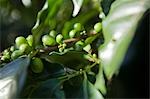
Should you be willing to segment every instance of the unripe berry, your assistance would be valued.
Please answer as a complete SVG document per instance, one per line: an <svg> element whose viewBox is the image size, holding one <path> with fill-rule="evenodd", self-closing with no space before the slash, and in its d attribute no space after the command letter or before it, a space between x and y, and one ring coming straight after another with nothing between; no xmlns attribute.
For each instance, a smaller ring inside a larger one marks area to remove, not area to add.
<svg viewBox="0 0 150 99"><path fill-rule="evenodd" d="M97 58L97 55L95 54L93 54L93 58Z"/></svg>
<svg viewBox="0 0 150 99"><path fill-rule="evenodd" d="M31 51L31 47L27 44L21 44L19 48L19 50L23 52L28 53Z"/></svg>
<svg viewBox="0 0 150 99"><path fill-rule="evenodd" d="M97 22L94 26L94 30L97 32L100 32L102 28L102 24L99 22L98 24Z"/></svg>
<svg viewBox="0 0 150 99"><path fill-rule="evenodd" d="M1 60L6 61L4 60L9 60L10 58L10 53L8 52L4 54L1 58Z"/></svg>
<svg viewBox="0 0 150 99"><path fill-rule="evenodd" d="M31 68L34 73L41 73L43 71L44 67L42 60L40 58L36 58L34 57L31 62Z"/></svg>
<svg viewBox="0 0 150 99"><path fill-rule="evenodd" d="M18 50L14 51L11 55L11 59L13 59L13 60L17 58L23 54L23 52L21 50Z"/></svg>
<svg viewBox="0 0 150 99"><path fill-rule="evenodd" d="M24 37L20 36L21 37L17 37L15 41L17 47L19 48L20 45L23 44L27 43L26 39Z"/></svg>
<svg viewBox="0 0 150 99"><path fill-rule="evenodd" d="M11 45L10 50L12 53L15 49L15 47L13 46L12 47Z"/></svg>
<svg viewBox="0 0 150 99"><path fill-rule="evenodd" d="M7 60L8 59L7 56L2 56L1 59L3 61Z"/></svg>
<svg viewBox="0 0 150 99"><path fill-rule="evenodd" d="M62 48L59 48L59 52L63 52L64 48L60 47Z"/></svg>
<svg viewBox="0 0 150 99"><path fill-rule="evenodd" d="M10 55L10 52L7 52L2 55Z"/></svg>
<svg viewBox="0 0 150 99"><path fill-rule="evenodd" d="M82 27L81 23L76 23L74 24L74 28L77 32L81 31Z"/></svg>
<svg viewBox="0 0 150 99"><path fill-rule="evenodd" d="M72 38L75 36L76 32L76 30L71 30L69 33L69 37Z"/></svg>
<svg viewBox="0 0 150 99"><path fill-rule="evenodd" d="M91 48L90 44L86 45L83 49L84 50L87 52L88 52L92 49Z"/></svg>
<svg viewBox="0 0 150 99"><path fill-rule="evenodd" d="M78 50L82 50L84 43L85 42L79 41L75 43L75 49Z"/></svg>
<svg viewBox="0 0 150 99"><path fill-rule="evenodd" d="M10 53L8 49L5 49L3 52L3 57L2 55L1 60L6 60L10 59Z"/></svg>
<svg viewBox="0 0 150 99"><path fill-rule="evenodd" d="M44 35L42 38L42 41L44 45L49 45L47 46L55 45L55 43L56 43L54 38L48 35Z"/></svg>
<svg viewBox="0 0 150 99"><path fill-rule="evenodd" d="M9 54L9 50L7 49L6 49L3 51L3 55L7 54L8 52Z"/></svg>
<svg viewBox="0 0 150 99"><path fill-rule="evenodd" d="M56 37L56 42L60 44L62 43L63 36L61 35L63 34L58 34Z"/></svg>
<svg viewBox="0 0 150 99"><path fill-rule="evenodd" d="M76 45L80 45L83 46L84 44L84 42L80 41L76 42Z"/></svg>
<svg viewBox="0 0 150 99"><path fill-rule="evenodd" d="M53 37L54 39L56 36L57 32L53 30L51 31L50 31L49 35Z"/></svg>
<svg viewBox="0 0 150 99"><path fill-rule="evenodd" d="M29 45L32 46L33 44L33 36L31 35L29 35L26 39Z"/></svg>

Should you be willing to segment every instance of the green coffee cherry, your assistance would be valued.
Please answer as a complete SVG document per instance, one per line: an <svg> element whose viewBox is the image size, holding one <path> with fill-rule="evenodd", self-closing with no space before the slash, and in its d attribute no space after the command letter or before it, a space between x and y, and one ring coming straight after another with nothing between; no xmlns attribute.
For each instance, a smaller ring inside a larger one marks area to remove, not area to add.
<svg viewBox="0 0 150 99"><path fill-rule="evenodd" d="M10 55L10 52L6 52L2 55Z"/></svg>
<svg viewBox="0 0 150 99"><path fill-rule="evenodd" d="M62 43L63 36L61 35L63 34L58 34L56 37L56 42L60 44Z"/></svg>
<svg viewBox="0 0 150 99"><path fill-rule="evenodd" d="M3 61L5 61L7 58L8 57L2 56L1 59Z"/></svg>
<svg viewBox="0 0 150 99"><path fill-rule="evenodd" d="M51 31L50 31L49 35L53 37L54 39L56 36L57 32L53 30Z"/></svg>
<svg viewBox="0 0 150 99"><path fill-rule="evenodd" d="M54 38L48 35L44 35L42 38L42 41L44 45L49 45L47 46L55 45L55 43L56 43Z"/></svg>
<svg viewBox="0 0 150 99"><path fill-rule="evenodd" d="M11 59L13 59L13 60L17 58L22 55L23 55L23 52L20 50L15 50L11 55Z"/></svg>
<svg viewBox="0 0 150 99"><path fill-rule="evenodd" d="M76 30L71 30L69 33L69 37L72 38L75 36L76 32Z"/></svg>
<svg viewBox="0 0 150 99"><path fill-rule="evenodd" d="M19 48L20 45L23 44L27 43L26 39L24 37L20 36L21 37L17 37L15 41L17 47Z"/></svg>
<svg viewBox="0 0 150 99"><path fill-rule="evenodd" d="M6 61L4 60L9 60L10 58L10 53L8 52L3 53L3 56L1 58L1 60Z"/></svg>
<svg viewBox="0 0 150 99"><path fill-rule="evenodd" d="M31 68L34 73L41 73L43 71L44 67L42 60L40 58L36 58L34 57L31 62Z"/></svg>
<svg viewBox="0 0 150 99"><path fill-rule="evenodd" d="M59 52L63 52L64 48L60 47L62 48L59 48Z"/></svg>
<svg viewBox="0 0 150 99"><path fill-rule="evenodd" d="M82 27L81 23L76 23L74 24L74 28L77 32L81 31Z"/></svg>
<svg viewBox="0 0 150 99"><path fill-rule="evenodd" d="M92 49L91 48L90 44L86 45L83 49L84 50L87 52L88 52Z"/></svg>
<svg viewBox="0 0 150 99"><path fill-rule="evenodd" d="M23 52L28 53L31 51L31 47L27 44L21 44L19 48L19 50Z"/></svg>
<svg viewBox="0 0 150 99"><path fill-rule="evenodd" d="M10 53L8 49L5 49L3 52L2 60L6 60L10 59Z"/></svg>
<svg viewBox="0 0 150 99"><path fill-rule="evenodd" d="M94 57L92 58L97 58L97 55L95 54L91 55Z"/></svg>
<svg viewBox="0 0 150 99"><path fill-rule="evenodd" d="M79 41L75 43L75 49L78 50L82 50L84 43L85 42Z"/></svg>
<svg viewBox="0 0 150 99"><path fill-rule="evenodd" d="M64 43L63 42L62 46L65 50L65 47L68 45Z"/></svg>
<svg viewBox="0 0 150 99"><path fill-rule="evenodd" d="M10 58L10 56L2 56L1 59L3 61L9 60Z"/></svg>
<svg viewBox="0 0 150 99"><path fill-rule="evenodd" d="M29 45L32 46L33 44L33 36L31 35L29 35L26 39Z"/></svg>
<svg viewBox="0 0 150 99"><path fill-rule="evenodd" d="M97 32L100 32L102 28L102 24L99 22L98 24L97 22L94 26L94 30Z"/></svg>
<svg viewBox="0 0 150 99"><path fill-rule="evenodd" d="M3 55L7 54L8 52L9 54L9 50L7 49L6 49L3 51Z"/></svg>
<svg viewBox="0 0 150 99"><path fill-rule="evenodd" d="M10 50L12 53L15 49L15 47L13 46L12 47L11 45Z"/></svg>

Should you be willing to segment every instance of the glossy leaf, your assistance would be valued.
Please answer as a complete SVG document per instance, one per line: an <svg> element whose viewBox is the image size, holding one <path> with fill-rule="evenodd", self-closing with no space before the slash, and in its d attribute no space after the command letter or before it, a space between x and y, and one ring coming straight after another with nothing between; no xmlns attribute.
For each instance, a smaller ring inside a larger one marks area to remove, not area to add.
<svg viewBox="0 0 150 99"><path fill-rule="evenodd" d="M44 66L45 70L44 73L43 73L39 76L34 79L46 80L44 79L55 78L60 77L66 75L65 67L63 65L55 63L51 63L47 62L44 61L44 64L45 68Z"/></svg>
<svg viewBox="0 0 150 99"><path fill-rule="evenodd" d="M89 63L85 58L84 60L83 55L86 53L82 52L72 51L68 51L67 53L61 52L63 53L53 52L48 55L43 55L40 57L50 62L51 63L56 63L63 64L63 65L74 69L78 69L81 68L80 64L81 65L82 63L82 67L83 67L87 65Z"/></svg>
<svg viewBox="0 0 150 99"><path fill-rule="evenodd" d="M55 78L56 79L51 79L41 82L39 86L34 90L31 96L33 98L51 98L60 99L64 99L65 95L64 96L64 92L61 88L63 81L59 80Z"/></svg>
<svg viewBox="0 0 150 99"><path fill-rule="evenodd" d="M135 31L139 22L142 17L144 13L150 6L149 7L150 1L148 0L116 0L112 5L108 15L103 21L102 23L103 27L103 31L105 42L100 48L99 51L99 56L101 60L102 66L104 67L104 71L106 75L107 78L110 79L112 78L113 74L117 74L121 64L123 60L129 45L131 42L135 34Z"/></svg>
<svg viewBox="0 0 150 99"><path fill-rule="evenodd" d="M71 98L84 99L103 99L103 97L99 91L100 90L96 89L96 87L88 80L86 76L84 78L83 75L82 75L75 77L66 82L65 81L64 88L66 94L66 98L69 99L67 98L71 99L69 98L73 99Z"/></svg>
<svg viewBox="0 0 150 99"><path fill-rule="evenodd" d="M85 76L79 90L78 91L77 95L81 97L79 98L86 99L103 99L103 97L99 91L100 90L96 89L96 87L89 81L88 80L86 76Z"/></svg>
<svg viewBox="0 0 150 99"><path fill-rule="evenodd" d="M48 24L52 21L56 21L54 19L54 17L57 13L63 0L47 0L44 5L41 11L40 10L37 17L37 21L36 23L32 30L34 41L33 43L35 47L37 45L40 43L40 36L45 32L46 28L51 26L52 25L48 26L50 25ZM53 25L53 22L52 23Z"/></svg>
<svg viewBox="0 0 150 99"><path fill-rule="evenodd" d="M102 2L102 7L105 14L107 15L109 12L111 5L115 0L102 0L101 4Z"/></svg>
<svg viewBox="0 0 150 99"><path fill-rule="evenodd" d="M83 82L83 98L86 99L103 99L103 97L100 92L96 89L94 85L91 83L85 78Z"/></svg>
<svg viewBox="0 0 150 99"><path fill-rule="evenodd" d="M0 92L0 97L3 98L1 97L6 98L14 98L19 94L22 89L22 88L24 85L24 83L26 79L27 72L27 68L29 64L30 60L28 57L21 57L23 58L19 58L5 65L4 67L0 68L0 89L5 90Z"/></svg>
<svg viewBox="0 0 150 99"><path fill-rule="evenodd" d="M74 16L75 17L78 13L79 12L83 2L83 0L72 0L74 5L74 8L72 16Z"/></svg>
<svg viewBox="0 0 150 99"><path fill-rule="evenodd" d="M103 95L105 95L107 91L106 88L105 81L103 73L103 69L102 66L100 66L99 71L99 72L96 77L96 81L94 85L96 88L100 90Z"/></svg>

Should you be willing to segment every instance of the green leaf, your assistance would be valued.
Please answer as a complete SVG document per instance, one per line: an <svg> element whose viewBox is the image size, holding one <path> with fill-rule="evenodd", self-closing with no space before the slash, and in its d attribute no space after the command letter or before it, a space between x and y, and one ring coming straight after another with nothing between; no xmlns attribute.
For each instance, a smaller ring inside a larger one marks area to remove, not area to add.
<svg viewBox="0 0 150 99"><path fill-rule="evenodd" d="M49 27L55 23L55 22L54 18L57 13L59 9L61 4L62 4L63 0L47 0L44 5L42 9L41 8L41 12L40 10L37 17L37 21L35 25L32 30L34 40L33 45L34 46L38 45L40 43L40 39L41 35L45 32L47 28L51 28ZM50 23L52 24L49 24Z"/></svg>
<svg viewBox="0 0 150 99"><path fill-rule="evenodd" d="M66 96L67 99L69 98L70 99L70 98L85 99L103 99L103 97L99 91L100 90L96 89L94 85L89 81L88 80L86 76L85 77L82 75L78 76L77 76L64 83L64 88Z"/></svg>
<svg viewBox="0 0 150 99"><path fill-rule="evenodd" d="M26 72L26 70L30 62L30 59L27 57L21 57L23 58L19 58L5 65L4 67L0 68L0 79L3 78L11 76L17 76L18 77L19 75L20 77L23 72Z"/></svg>
<svg viewBox="0 0 150 99"><path fill-rule="evenodd" d="M84 92L83 97L85 99L103 99L103 97L100 92L96 89L94 85L87 80L87 78L84 78L83 85L83 94Z"/></svg>
<svg viewBox="0 0 150 99"><path fill-rule="evenodd" d="M47 79L60 77L66 75L65 67L63 65L55 63L51 63L44 61L44 67L45 65L44 69L45 67L45 72L43 73L39 76L34 79L42 80L46 80Z"/></svg>
<svg viewBox="0 0 150 99"><path fill-rule="evenodd" d="M72 16L75 17L78 13L79 12L81 7L83 3L83 0L72 0L74 5L74 8Z"/></svg>
<svg viewBox="0 0 150 99"><path fill-rule="evenodd" d="M83 55L86 53L84 52L70 51L66 52L68 53L63 53L53 52L48 55L43 55L40 57L46 60L51 63L56 63L63 64L65 66L75 69L80 69L80 68L85 66L89 63L85 58L84 60Z"/></svg>
<svg viewBox="0 0 150 99"><path fill-rule="evenodd" d="M56 79L51 79L41 82L39 86L34 90L31 96L31 98L51 98L60 99L64 99L65 95L63 90L61 89L63 81L59 80L55 78Z"/></svg>
<svg viewBox="0 0 150 99"><path fill-rule="evenodd" d="M83 81L83 84L81 88L83 88L83 98L86 99L103 99L103 96L101 94L95 87L91 82L89 82L86 76L86 74Z"/></svg>
<svg viewBox="0 0 150 99"><path fill-rule="evenodd" d="M27 69L29 65L30 61L31 60L27 57L21 57L23 58L19 58L5 65L4 67L0 68L0 83L1 81L0 85L1 83L0 89L6 90L4 95L3 93L1 97L11 97L15 98L15 97L22 89L24 85L25 79L26 81ZM12 91L7 91L10 90Z"/></svg>
<svg viewBox="0 0 150 99"><path fill-rule="evenodd" d="M104 38L105 40L104 45L100 46L99 52L99 56L101 60L102 66L104 67L104 71L106 75L107 79L111 79L113 75L113 74L117 74L121 64L123 60L129 45L131 42L134 36L138 23L142 17L144 13L150 6L149 7L150 1L148 0L116 0L112 5L109 13L107 17L103 20L102 25L103 23L103 30Z"/></svg>
<svg viewBox="0 0 150 99"><path fill-rule="evenodd" d="M107 91L106 88L105 81L103 73L103 69L102 66L98 66L101 68L99 68L99 72L96 76L96 81L94 85L96 88L100 90L103 95L105 95Z"/></svg>

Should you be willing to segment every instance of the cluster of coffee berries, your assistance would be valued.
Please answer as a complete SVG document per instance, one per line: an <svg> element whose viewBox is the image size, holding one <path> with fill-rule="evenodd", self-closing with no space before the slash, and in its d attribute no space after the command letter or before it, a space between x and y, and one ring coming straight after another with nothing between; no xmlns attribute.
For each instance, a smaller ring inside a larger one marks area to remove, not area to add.
<svg viewBox="0 0 150 99"><path fill-rule="evenodd" d="M57 44L55 43L62 44L63 43L62 39L63 41L63 35L61 34L57 34L57 32L53 30L51 31L50 32L50 33L45 35L42 37L42 41L44 46L52 46ZM82 29L82 25L80 23L76 23L75 22L74 27L69 33L69 37L72 38L76 36L78 31L79 33Z"/></svg>
<svg viewBox="0 0 150 99"><path fill-rule="evenodd" d="M59 51L60 52L64 52L62 51L66 48L67 44L64 42L64 38L63 35L56 32L57 31L52 30L52 31L49 32L51 33L42 36L42 42L44 46L53 46L58 45ZM73 26L72 31L71 29L69 33L68 34L68 35L70 39L75 38L77 38L81 36L81 35L85 35L86 33L83 26L82 27L81 23L75 23ZM74 46L75 50L82 50L82 49L86 51L86 52L90 51L91 47L90 44L85 44L85 43L84 39L80 39L82 40L77 41ZM94 26L94 32L96 33L100 32L102 28L102 24L99 22L100 23L96 23Z"/></svg>
<svg viewBox="0 0 150 99"><path fill-rule="evenodd" d="M56 44L55 38L57 33L57 32L53 30L51 31L50 32L50 33L46 35L45 34L42 38L42 41L44 46L52 46Z"/></svg>
<svg viewBox="0 0 150 99"><path fill-rule="evenodd" d="M31 51L32 53L33 47L33 37L34 36L30 35L26 38L25 38L22 36L17 37L15 41L15 45L7 49L2 52L1 61L8 62L17 58L23 55L28 55ZM67 47L68 42L65 42L65 40L62 34L58 33L54 30L51 30L49 34L46 34L42 36L42 42L44 47L58 46L57 47L59 52L65 52L65 51ZM91 43L87 43L86 44L85 39L80 38L82 39L77 40L72 47L75 50L83 50L87 52L88 54L84 57L87 59L91 61L96 61L96 54L91 55ZM83 26L79 23L75 23L73 26L72 30L68 33L69 38L67 39L75 39L79 38L84 35L86 35L86 33ZM43 71L44 66L42 61L41 59L34 56L33 58L32 56L30 67L31 65L31 70L35 73L39 73ZM99 22L94 25L94 32L97 33L101 32L102 26L103 25Z"/></svg>
<svg viewBox="0 0 150 99"><path fill-rule="evenodd" d="M83 25L82 27L81 23L75 23L72 30L69 32L69 37L72 38L76 37L77 36L81 35L82 32L81 32L83 29Z"/></svg>
<svg viewBox="0 0 150 99"><path fill-rule="evenodd" d="M2 61L9 60L13 60L17 58L22 55L29 54L31 52L32 48L33 41L33 37L34 36L30 35L26 38L25 38L22 36L17 37L15 41L15 46L12 46L11 48L4 50L2 54L3 56L1 58ZM43 36L42 37L42 42L44 46L53 46L58 45L59 51L61 52L65 49L67 45L64 41L63 35L56 32L57 31L52 30L51 32L50 30L50 33ZM86 33L85 32L83 26L79 23L75 23L72 30L70 30L70 32L68 34L70 38L74 38L82 35ZM86 45L85 46L84 40L80 39L82 40L77 41L74 45L76 50L81 49L86 50L84 51L89 52L91 48L90 44ZM94 25L94 30L96 33L100 32L102 28L102 24L99 22Z"/></svg>
<svg viewBox="0 0 150 99"><path fill-rule="evenodd" d="M26 38L25 38L22 36L17 37L15 41L15 45L10 47L10 48L7 49L3 51L2 55L3 53L3 56L1 58L2 61L8 61L13 60L19 57L20 56L25 55L30 53L32 49L33 37L34 36L30 35Z"/></svg>
<svg viewBox="0 0 150 99"><path fill-rule="evenodd" d="M59 52L63 52L63 51L67 45L64 41L64 38L62 34L55 32L57 31L52 30L52 31L49 32L51 33L42 36L42 42L44 46L53 46L58 45L59 51ZM79 23L75 23L72 30L69 32L69 36L70 38L74 38L75 36L79 36L80 33L82 29L82 25Z"/></svg>

